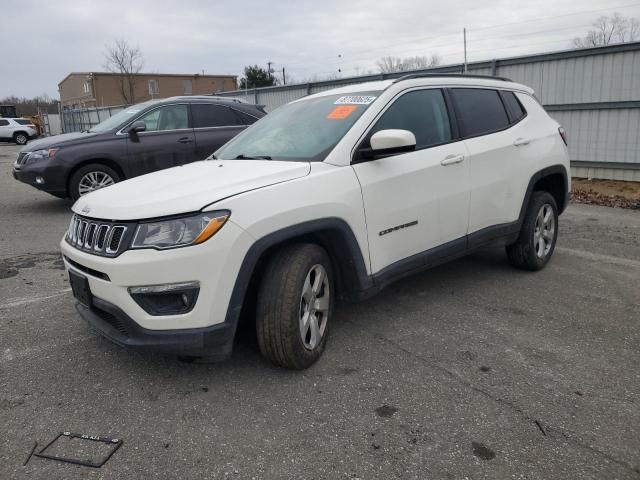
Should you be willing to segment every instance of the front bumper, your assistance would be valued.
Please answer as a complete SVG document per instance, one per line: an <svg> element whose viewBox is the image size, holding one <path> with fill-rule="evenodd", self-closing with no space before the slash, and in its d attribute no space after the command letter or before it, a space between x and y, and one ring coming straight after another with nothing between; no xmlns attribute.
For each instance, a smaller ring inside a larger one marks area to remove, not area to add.
<svg viewBox="0 0 640 480"><path fill-rule="evenodd" d="M115 305L95 297L90 308L79 303L75 306L80 315L100 334L118 345L128 349L159 352L168 354L215 357L223 359L229 356L232 351L235 330L235 326L230 323L224 323L203 328L161 331L156 331L143 328Z"/></svg>
<svg viewBox="0 0 640 480"><path fill-rule="evenodd" d="M12 172L14 179L30 185L36 188L61 198L67 198L67 190L66 186L68 171L66 167L60 164L53 164L53 162L43 160L35 163L26 165L19 168L14 167ZM44 181L44 183L38 183L35 179L40 176Z"/></svg>
<svg viewBox="0 0 640 480"><path fill-rule="evenodd" d="M150 249L128 250L114 258L95 255L78 250L63 239L60 244L66 269L71 270L87 279L94 303L88 307L79 306L78 310L86 320L107 337L125 347L172 352L213 355L224 354L231 344L237 321L236 316L227 314L237 275L246 252L253 241L251 236L229 220L222 229L210 240L199 245L162 251ZM129 287L134 287L199 281L200 291L193 309L185 313L170 315L151 315L136 302L129 292ZM124 327L121 332L116 326Z"/></svg>

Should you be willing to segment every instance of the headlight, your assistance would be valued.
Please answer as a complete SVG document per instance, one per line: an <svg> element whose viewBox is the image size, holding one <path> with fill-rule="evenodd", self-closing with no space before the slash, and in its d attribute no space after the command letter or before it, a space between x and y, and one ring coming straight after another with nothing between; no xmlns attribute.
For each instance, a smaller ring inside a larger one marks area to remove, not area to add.
<svg viewBox="0 0 640 480"><path fill-rule="evenodd" d="M46 158L50 158L55 156L59 148L51 148L47 149L38 150L28 153L22 163L24 165L35 162L42 159Z"/></svg>
<svg viewBox="0 0 640 480"><path fill-rule="evenodd" d="M199 244L205 242L221 229L226 222L230 215L230 211L215 211L192 216L140 224L137 228L131 248L148 248L165 249Z"/></svg>

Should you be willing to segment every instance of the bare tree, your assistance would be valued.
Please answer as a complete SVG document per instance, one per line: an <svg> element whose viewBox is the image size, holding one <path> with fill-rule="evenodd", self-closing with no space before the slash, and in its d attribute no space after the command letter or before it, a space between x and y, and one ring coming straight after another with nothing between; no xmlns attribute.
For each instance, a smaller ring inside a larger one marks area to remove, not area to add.
<svg viewBox="0 0 640 480"><path fill-rule="evenodd" d="M381 58L377 63L380 73L389 73L423 69L434 67L440 64L440 55L434 54L429 57L425 56L418 56L401 58L396 56L386 56Z"/></svg>
<svg viewBox="0 0 640 480"><path fill-rule="evenodd" d="M610 17L606 16L602 16L596 19L592 25L592 29L588 31L584 37L576 37L572 40L575 48L584 48L607 45L614 43L621 43L632 42L640 39L640 19L633 17L623 17L619 13L615 13Z"/></svg>
<svg viewBox="0 0 640 480"><path fill-rule="evenodd" d="M125 39L116 39L113 45L106 47L104 67L110 72L118 74L118 85L122 96L125 103L129 105L135 103L135 92L136 76L142 69L144 64L142 51L138 46L132 47Z"/></svg>

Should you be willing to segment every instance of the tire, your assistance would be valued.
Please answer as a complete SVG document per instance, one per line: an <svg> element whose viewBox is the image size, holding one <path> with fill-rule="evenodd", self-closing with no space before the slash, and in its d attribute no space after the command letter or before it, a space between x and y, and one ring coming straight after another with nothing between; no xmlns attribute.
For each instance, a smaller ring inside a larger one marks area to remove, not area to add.
<svg viewBox="0 0 640 480"><path fill-rule="evenodd" d="M307 368L317 361L324 351L329 333L329 323L333 309L334 287L334 278L330 260L324 249L314 244L294 244L286 247L276 253L266 266L258 293L256 313L256 329L259 348L263 356L278 366L299 370Z"/></svg>
<svg viewBox="0 0 640 480"><path fill-rule="evenodd" d="M28 141L28 136L26 133L20 132L16 132L13 138L15 143L19 145L26 145Z"/></svg>
<svg viewBox="0 0 640 480"><path fill-rule="evenodd" d="M558 231L558 211L556 201L550 193L536 190L533 194L526 211L518 240L513 244L507 246L506 251L509 261L514 267L533 271L542 269L547 264L554 252Z"/></svg>
<svg viewBox="0 0 640 480"><path fill-rule="evenodd" d="M69 181L69 196L75 201L83 195L118 182L121 180L119 174L111 168L105 165L96 163L83 166L72 175Z"/></svg>

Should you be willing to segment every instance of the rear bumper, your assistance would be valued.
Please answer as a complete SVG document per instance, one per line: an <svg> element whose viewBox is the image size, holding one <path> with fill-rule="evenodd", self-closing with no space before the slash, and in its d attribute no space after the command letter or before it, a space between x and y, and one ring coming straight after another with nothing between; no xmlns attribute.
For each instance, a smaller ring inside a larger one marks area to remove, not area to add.
<svg viewBox="0 0 640 480"><path fill-rule="evenodd" d="M216 357L223 359L231 355L235 330L235 325L224 323L202 328L174 330L151 330L143 328L116 306L94 296L91 308L77 303L76 308L80 315L100 334L118 345L128 349L159 352L168 354Z"/></svg>

